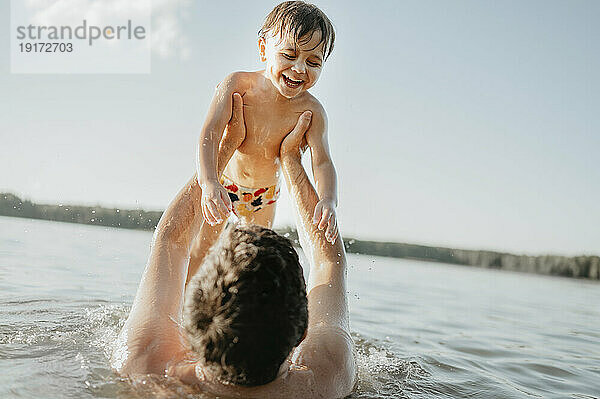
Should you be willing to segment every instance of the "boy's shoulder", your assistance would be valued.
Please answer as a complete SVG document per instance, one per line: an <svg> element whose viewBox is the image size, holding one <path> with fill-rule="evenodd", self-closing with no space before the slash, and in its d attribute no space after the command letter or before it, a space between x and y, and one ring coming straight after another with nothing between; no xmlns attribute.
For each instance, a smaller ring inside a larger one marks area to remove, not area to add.
<svg viewBox="0 0 600 399"><path fill-rule="evenodd" d="M307 96L305 100L306 104L305 109L310 110L313 115L312 117L313 123L317 122L320 124L327 124L327 114L324 107L320 101L314 96L306 91Z"/></svg>
<svg viewBox="0 0 600 399"><path fill-rule="evenodd" d="M235 91L244 91L251 87L255 81L261 77L255 72L237 71L231 73L224 78L217 86L218 89L223 89L234 92Z"/></svg>
<svg viewBox="0 0 600 399"><path fill-rule="evenodd" d="M327 115L324 107L322 104L315 96L308 92L305 92L302 101L302 105L304 109L309 110L313 113L313 117L318 117L326 119Z"/></svg>

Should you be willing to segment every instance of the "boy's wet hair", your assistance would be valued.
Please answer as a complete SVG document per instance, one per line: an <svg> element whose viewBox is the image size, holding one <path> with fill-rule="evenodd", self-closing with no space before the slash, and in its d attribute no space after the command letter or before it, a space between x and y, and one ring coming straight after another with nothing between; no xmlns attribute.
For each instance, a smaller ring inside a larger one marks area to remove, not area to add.
<svg viewBox="0 0 600 399"><path fill-rule="evenodd" d="M278 34L281 39L288 37L293 38L296 44L309 42L315 32L319 31L322 37L316 47L324 42L324 61L328 58L334 48L335 32L332 24L328 17L316 6L302 1L286 1L276 6L267 16L261 28L258 33L259 37L265 38L268 33L276 37Z"/></svg>
<svg viewBox="0 0 600 399"><path fill-rule="evenodd" d="M184 324L192 348L200 357L199 362L221 382L245 386L263 385L275 379L282 364L295 346L300 343L308 324L308 313L306 288L301 266L296 252L288 239L269 229L258 226L228 226L210 250L198 271L186 288L184 308Z"/></svg>

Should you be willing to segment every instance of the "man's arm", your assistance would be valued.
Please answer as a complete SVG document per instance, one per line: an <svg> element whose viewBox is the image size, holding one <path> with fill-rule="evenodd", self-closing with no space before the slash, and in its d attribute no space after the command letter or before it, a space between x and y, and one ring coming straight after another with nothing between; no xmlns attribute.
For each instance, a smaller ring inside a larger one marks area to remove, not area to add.
<svg viewBox="0 0 600 399"><path fill-rule="evenodd" d="M119 337L120 341L113 355L112 363L114 368L123 375L155 373L164 374L164 364L183 349L180 335L180 326L182 315L183 292L187 274L189 255L193 240L204 223L200 200L202 193L195 174L170 204L161 217L153 238L150 256L142 277L131 311ZM241 96L237 93L233 97L233 113L219 147L217 172L219 176L235 150L244 139L243 106Z"/></svg>
<svg viewBox="0 0 600 399"><path fill-rule="evenodd" d="M201 191L194 176L177 195L163 214L155 232L147 265L144 271L128 318L120 334L119 339L111 360L112 365L121 375L150 374L163 374L166 363L184 349L180 335L183 293L187 270L190 245L203 220L200 204Z"/></svg>
<svg viewBox="0 0 600 399"><path fill-rule="evenodd" d="M289 192L294 199L298 218L298 228L303 247L311 264L308 288L309 324L307 336L300 345L300 361L313 370L318 387L324 397L338 398L348 395L353 388L356 378L356 369L352 351L353 343L349 333L348 318L348 309L346 295L346 256L341 238L336 240L332 245L326 241L325 233L312 223L313 210L318 200L318 196L301 164L300 143L307 124L310 119L310 114L305 113L295 129L284 140L280 153L283 171Z"/></svg>

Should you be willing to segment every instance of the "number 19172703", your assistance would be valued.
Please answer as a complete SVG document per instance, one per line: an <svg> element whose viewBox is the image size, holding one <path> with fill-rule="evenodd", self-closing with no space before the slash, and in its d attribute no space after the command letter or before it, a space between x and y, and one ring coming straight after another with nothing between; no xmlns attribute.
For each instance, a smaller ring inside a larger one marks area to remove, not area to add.
<svg viewBox="0 0 600 399"><path fill-rule="evenodd" d="M53 43L37 42L35 43L20 43L19 46L21 52L27 52L50 53L54 53L59 52L63 53L67 52L69 53L73 51L73 47L72 43Z"/></svg>

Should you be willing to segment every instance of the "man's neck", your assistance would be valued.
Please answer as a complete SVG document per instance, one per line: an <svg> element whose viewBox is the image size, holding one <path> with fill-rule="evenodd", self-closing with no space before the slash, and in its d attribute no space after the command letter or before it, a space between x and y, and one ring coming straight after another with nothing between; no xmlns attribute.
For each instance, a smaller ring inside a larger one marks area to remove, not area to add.
<svg viewBox="0 0 600 399"><path fill-rule="evenodd" d="M209 392L215 395L239 398L256 397L267 398L290 397L304 397L304 395L295 395L294 393L313 388L313 384L310 382L314 380L311 370L295 367L290 363L289 358L282 363L277 376L274 380L264 385L249 387L232 384L221 381L212 374L210 368L203 367L198 363L189 366L193 366L193 378L189 378L187 381L182 379L179 375L173 375L187 384L196 386L200 391ZM191 370L183 367L178 371L184 374L188 374Z"/></svg>

